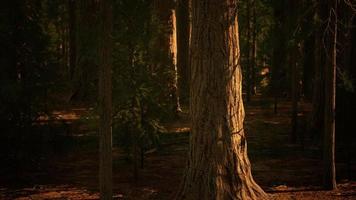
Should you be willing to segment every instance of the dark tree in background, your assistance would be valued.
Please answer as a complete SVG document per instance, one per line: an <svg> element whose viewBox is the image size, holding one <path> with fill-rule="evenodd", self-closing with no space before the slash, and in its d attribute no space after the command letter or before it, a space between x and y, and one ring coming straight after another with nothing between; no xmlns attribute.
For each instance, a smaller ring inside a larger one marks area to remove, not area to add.
<svg viewBox="0 0 356 200"><path fill-rule="evenodd" d="M156 29L158 29L156 37L152 40L154 49L152 49L153 65L153 71L161 70L161 68L168 68L170 73L167 80L162 84L168 85L169 100L172 105L172 109L176 114L181 110L180 106L178 86L177 56L177 40L176 19L175 2L172 0L163 1L155 0L153 2L153 20L157 25ZM181 62L181 56L180 59Z"/></svg>
<svg viewBox="0 0 356 200"><path fill-rule="evenodd" d="M98 53L99 75L99 80L98 89L99 93L98 97L99 115L100 119L99 119L100 155L100 170L99 174L100 178L100 198L103 200L108 200L112 199L113 192L112 191L112 41L113 43L112 36L113 19L112 12L112 4L111 0L100 0L98 3L100 17L99 26L99 34L100 39Z"/></svg>
<svg viewBox="0 0 356 200"><path fill-rule="evenodd" d="M56 13L52 13L53 15L46 14L50 7L46 4L41 5L40 1L22 1L16 0L4 2L0 9L0 47L0 64L1 68L0 79L0 119L1 123L0 130L1 144L2 160L9 160L9 167L15 169L38 162L39 159L32 157L37 154L41 154L41 148L45 145L31 145L42 139L42 134L45 132L43 128L35 126L34 122L41 115L48 112L52 104L56 104L57 100L49 95L50 91L62 84L58 81L62 75L60 71L61 67L57 59L56 48L58 47L52 43L52 33L48 27Z"/></svg>
<svg viewBox="0 0 356 200"><path fill-rule="evenodd" d="M78 13L77 12L77 4L78 4L76 0L68 0L68 5L69 25L69 49L68 47L69 53L69 69L70 79L73 80L74 72L76 70L77 54L77 28L78 24L77 17Z"/></svg>
<svg viewBox="0 0 356 200"><path fill-rule="evenodd" d="M325 23L327 23L325 33L323 40L325 45L326 59L324 70L325 78L325 94L324 121L325 125L324 130L324 152L323 156L324 162L324 189L336 189L335 154L335 113L336 85L337 52L337 35L338 5L338 0L330 0L326 2L321 2L325 13L324 15Z"/></svg>
<svg viewBox="0 0 356 200"><path fill-rule="evenodd" d="M308 131L311 136L313 140L320 141L324 132L324 125L323 127L324 121L324 109L325 101L324 103L325 95L324 84L325 80L323 67L325 62L325 56L323 44L324 44L322 39L325 28L325 24L321 23L322 10L322 6L317 0L316 2L317 6L314 10L314 31L313 29L314 37L311 39L315 40L315 46L312 55L314 56L313 69L314 73L313 78L313 85L312 92L313 90L312 101L312 108L310 116L311 120Z"/></svg>
<svg viewBox="0 0 356 200"><path fill-rule="evenodd" d="M287 11L286 7L288 2L284 0L281 0L273 2L275 22L273 34L273 53L271 73L271 91L274 97L274 113L277 114L278 110L278 100L282 95L284 88L286 73L285 75L285 70L287 58L287 41L288 37L287 32L288 31L287 26Z"/></svg>
<svg viewBox="0 0 356 200"><path fill-rule="evenodd" d="M189 49L190 27L189 4L190 0L178 0L176 3L176 15L177 47L177 58L178 80L178 93L181 103L187 103L189 99Z"/></svg>
<svg viewBox="0 0 356 200"><path fill-rule="evenodd" d="M94 95L97 91L97 84L98 80L97 76L98 68L98 46L100 38L98 34L98 29L93 28L94 24L100 23L98 20L101 15L98 12L98 2L94 0L77 0L75 4L76 4L76 9L75 14L77 22L70 22L76 24L75 29L76 33L75 40L75 49L70 50L75 56L75 68L71 68L71 72L72 92L70 100L73 102L83 102L87 101L89 103L95 102L95 95Z"/></svg>

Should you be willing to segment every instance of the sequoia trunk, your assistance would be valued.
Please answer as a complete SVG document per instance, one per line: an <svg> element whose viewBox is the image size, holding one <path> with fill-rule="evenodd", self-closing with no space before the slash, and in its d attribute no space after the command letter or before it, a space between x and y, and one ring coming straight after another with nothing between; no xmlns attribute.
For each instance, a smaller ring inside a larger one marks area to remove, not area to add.
<svg viewBox="0 0 356 200"><path fill-rule="evenodd" d="M243 128L244 110L242 99L242 77L241 73L237 14L237 0L192 0L192 7L191 80L191 93L190 110L192 127L191 128L190 149L187 167L181 187L175 199L207 199L222 200L229 199L240 200L253 199L260 200L268 197L252 178L251 167L247 154L247 147L245 133Z"/></svg>

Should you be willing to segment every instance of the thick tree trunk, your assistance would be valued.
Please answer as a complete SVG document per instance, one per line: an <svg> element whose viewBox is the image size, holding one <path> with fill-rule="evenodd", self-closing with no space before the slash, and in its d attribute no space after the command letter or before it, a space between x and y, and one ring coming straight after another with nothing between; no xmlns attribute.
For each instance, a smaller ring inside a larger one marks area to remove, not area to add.
<svg viewBox="0 0 356 200"><path fill-rule="evenodd" d="M350 51L350 56L349 65L350 73L352 77L356 77L356 67L355 69L356 63L356 18L354 17L353 19L351 33L351 41L352 47ZM347 134L347 154L348 172L348 176L350 180L352 176L352 162L354 149L353 145L355 137L353 133L348 131L346 134ZM354 112L356 109L356 104L352 102L356 102L356 95L355 90L350 96L352 97L347 100L351 101L349 103L350 107L348 107L348 112L346 112L348 117L348 118L345 123L347 123L347 125L344 130L352 130L354 121L353 117L349 117L354 116ZM351 129L346 129L349 128Z"/></svg>
<svg viewBox="0 0 356 200"><path fill-rule="evenodd" d="M112 4L111 0L99 0L100 17L99 30L100 40L98 53L99 69L99 99L98 97L99 113L100 118L99 121L100 149L100 168L99 172L100 186L100 198L103 200L108 200L112 199L112 73L112 9Z"/></svg>
<svg viewBox="0 0 356 200"><path fill-rule="evenodd" d="M330 14L323 16L328 16L329 24L327 27L325 40L326 44L326 49L327 54L326 59L326 66L324 67L325 73L325 105L324 110L325 114L324 119L325 124L324 125L324 160L324 189L336 189L335 170L335 108L336 86L336 59L337 51L336 53L337 37L337 0L329 0L325 6L326 12Z"/></svg>
<svg viewBox="0 0 356 200"><path fill-rule="evenodd" d="M177 20L176 18L177 32L177 58L178 80L178 87L180 102L183 103L188 103L189 97L189 40L190 30L189 7L189 0L177 0L176 11Z"/></svg>
<svg viewBox="0 0 356 200"><path fill-rule="evenodd" d="M355 66L352 62L354 61L356 56L353 51L356 46L355 42L353 39L353 35L356 29L356 25L355 10L345 1L340 1L338 8L338 22L339 22L337 38L337 66L341 76L338 76L338 82L336 101L336 124L335 131L337 134L337 144L345 149L346 161L348 168L349 177L351 180L352 168L352 152L355 148L353 145L355 137L352 131L348 131L353 129L354 117L354 111L356 110L355 101L356 103L355 94Z"/></svg>
<svg viewBox="0 0 356 200"><path fill-rule="evenodd" d="M191 68L191 93L190 110L192 123L191 132L189 157L182 184L176 198L190 200L203 199L207 200L211 199L218 200L232 199L237 200L261 200L268 197L252 178L251 167L247 154L246 136L243 128L244 110L242 99L242 75L239 61L240 57L237 14L237 0L192 0L192 34L191 51L192 55Z"/></svg>

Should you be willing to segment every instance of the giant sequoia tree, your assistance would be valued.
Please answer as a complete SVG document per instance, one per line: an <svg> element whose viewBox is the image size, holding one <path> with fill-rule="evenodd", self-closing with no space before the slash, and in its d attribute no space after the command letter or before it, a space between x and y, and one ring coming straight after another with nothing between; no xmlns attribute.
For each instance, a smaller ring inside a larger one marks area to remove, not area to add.
<svg viewBox="0 0 356 200"><path fill-rule="evenodd" d="M256 184L251 175L251 168L247 153L246 137L243 129L244 111L242 99L242 81L241 68L239 62L240 51L239 46L237 11L237 0L192 0L192 7L191 80L191 93L190 109L192 122L190 144L190 149L187 167L181 187L176 197L178 199L215 199L219 200L230 199L238 200L255 199L266 199L267 197L263 190Z"/></svg>

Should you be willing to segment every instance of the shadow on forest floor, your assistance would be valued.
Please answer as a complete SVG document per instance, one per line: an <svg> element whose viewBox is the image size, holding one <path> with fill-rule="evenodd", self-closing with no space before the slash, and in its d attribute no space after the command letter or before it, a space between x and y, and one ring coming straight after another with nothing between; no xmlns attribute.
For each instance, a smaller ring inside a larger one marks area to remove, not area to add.
<svg viewBox="0 0 356 200"><path fill-rule="evenodd" d="M271 195L272 199L285 200L299 199L303 200L320 199L326 200L337 199L356 199L356 182L346 180L356 178L347 176L356 172L355 165L348 174L347 165L341 161L337 163L337 169L339 189L335 191L322 191L320 187L322 172L320 154L316 145L305 136L304 149L300 143L294 144L289 144L290 122L290 102L282 102L279 107L279 114L275 115L268 101L254 99L252 103L247 104L246 109L245 127L248 139L248 150L253 169L254 179ZM82 134L90 130L86 129L78 133L82 137L73 137L74 142L62 153L52 155L38 167L18 170L0 171L0 199L17 199L21 200L34 199L98 199L98 165L97 138L94 134ZM114 148L113 174L115 199L148 199L169 200L177 189L184 169L189 142L189 127L187 116L183 115L178 122L166 124L168 132L160 134L161 142L160 148L146 153L144 168L139 170L139 178L135 183L132 173L132 165L128 162L120 149ZM310 109L307 104L301 104L300 121L303 122L303 117ZM303 123L299 124L299 134L305 130Z"/></svg>

